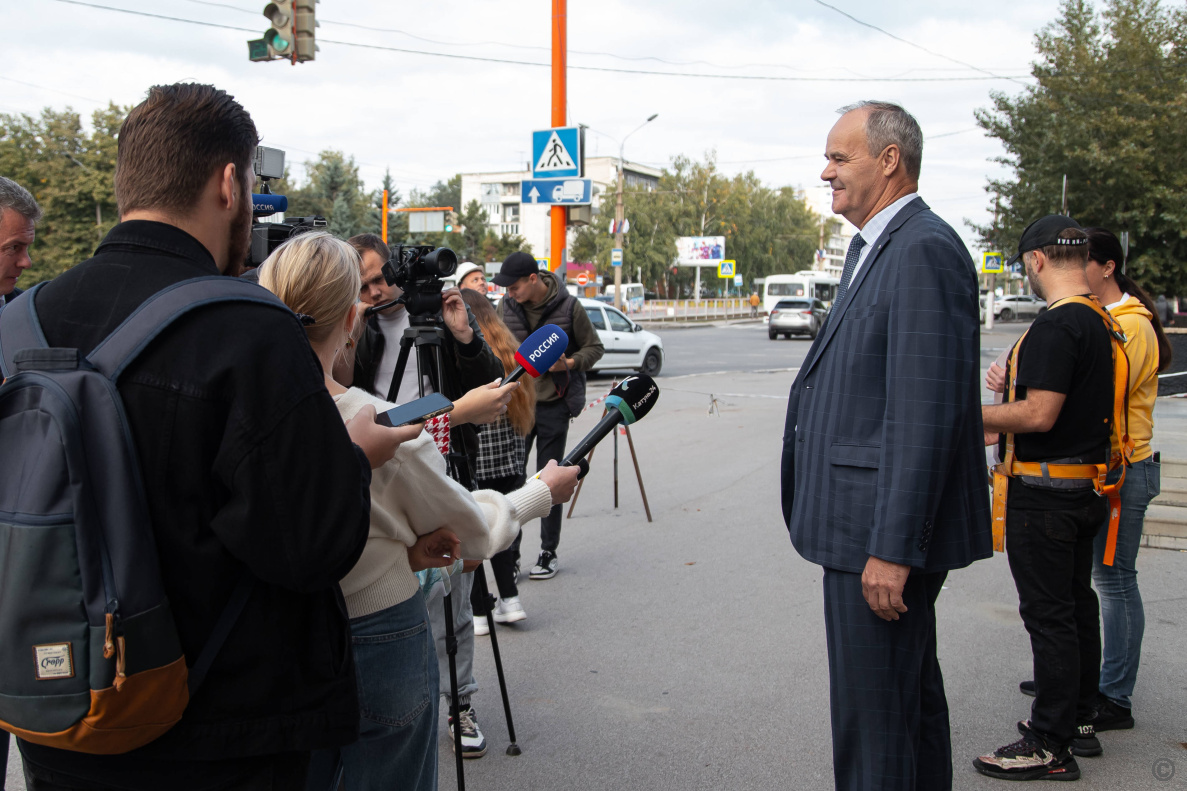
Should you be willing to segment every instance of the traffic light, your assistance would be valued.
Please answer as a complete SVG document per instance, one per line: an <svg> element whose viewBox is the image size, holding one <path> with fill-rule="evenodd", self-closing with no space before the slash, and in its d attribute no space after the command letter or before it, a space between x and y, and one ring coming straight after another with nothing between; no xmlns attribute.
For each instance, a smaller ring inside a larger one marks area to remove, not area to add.
<svg viewBox="0 0 1187 791"><path fill-rule="evenodd" d="M302 62L315 60L315 54L318 49L315 38L315 29L317 25L315 8L316 0L295 0L295 25L297 61Z"/></svg>
<svg viewBox="0 0 1187 791"><path fill-rule="evenodd" d="M444 231L447 233L452 233L457 225L458 220L457 213L454 211L450 210L445 212L445 220Z"/></svg>
<svg viewBox="0 0 1187 791"><path fill-rule="evenodd" d="M270 58L291 58L294 50L294 0L278 0L270 3L264 8L263 15L271 21L271 28L264 33L264 39Z"/></svg>

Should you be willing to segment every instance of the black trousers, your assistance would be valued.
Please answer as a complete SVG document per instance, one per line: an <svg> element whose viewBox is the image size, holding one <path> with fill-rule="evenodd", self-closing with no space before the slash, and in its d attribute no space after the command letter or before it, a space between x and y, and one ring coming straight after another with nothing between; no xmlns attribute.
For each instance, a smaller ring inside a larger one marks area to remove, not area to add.
<svg viewBox="0 0 1187 791"><path fill-rule="evenodd" d="M544 468L550 460L560 461L564 456L570 419L567 405L561 400L537 403L535 417L535 426L526 438L526 452L530 453L533 443L537 443L537 471ZM561 530L562 506L558 504L553 506L546 517L541 519L541 550L555 552L558 548Z"/></svg>
<svg viewBox="0 0 1187 791"><path fill-rule="evenodd" d="M520 531L509 548L498 553L490 558L490 565L495 578L499 597L505 599L518 596L518 591L514 566L520 561L520 547L522 539L522 531ZM478 483L479 489L491 489L506 495L524 486L525 478L522 474L492 479L480 479ZM471 587L471 599L473 611L477 614L485 613L485 606L478 601L478 585Z"/></svg>
<svg viewBox="0 0 1187 791"><path fill-rule="evenodd" d="M1019 596L1019 611L1031 639L1036 694L1031 715L1032 727L1055 745L1068 745L1072 740L1077 722L1087 722L1091 717L1097 694L1101 661L1101 643L1098 599L1091 587L1094 537L1108 516L1108 504L1105 498L1093 498L1089 505L1075 509L1043 511L1007 509L1006 528L1006 551Z"/></svg>
<svg viewBox="0 0 1187 791"><path fill-rule="evenodd" d="M948 574L911 572L902 595L908 611L897 621L884 621L874 614L862 595L861 574L824 569L824 603L829 664L835 788L839 791L952 791L952 767L948 707L936 651L935 601Z"/></svg>

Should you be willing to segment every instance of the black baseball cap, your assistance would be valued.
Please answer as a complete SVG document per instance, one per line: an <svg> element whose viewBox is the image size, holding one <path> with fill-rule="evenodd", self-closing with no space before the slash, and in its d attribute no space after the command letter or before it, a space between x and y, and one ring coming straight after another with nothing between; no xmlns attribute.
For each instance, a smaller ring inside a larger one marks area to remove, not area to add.
<svg viewBox="0 0 1187 791"><path fill-rule="evenodd" d="M493 280L496 285L503 287L509 286L521 278L538 273L539 269L535 258L531 255L520 250L509 255L504 261L498 274L494 276Z"/></svg>
<svg viewBox="0 0 1187 791"><path fill-rule="evenodd" d="M1023 232L1021 236L1017 253L1007 261L1007 266L1012 266L1020 260L1025 252L1033 251L1051 245L1079 246L1088 244L1087 236L1077 239L1060 238L1060 234L1065 230L1071 228L1083 230L1081 226L1072 218L1062 215L1047 215L1032 222Z"/></svg>

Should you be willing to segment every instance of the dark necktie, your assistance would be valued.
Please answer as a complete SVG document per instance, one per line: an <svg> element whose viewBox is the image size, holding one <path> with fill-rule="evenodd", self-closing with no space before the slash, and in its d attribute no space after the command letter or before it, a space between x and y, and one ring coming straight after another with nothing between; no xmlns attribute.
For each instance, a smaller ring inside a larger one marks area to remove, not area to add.
<svg viewBox="0 0 1187 791"><path fill-rule="evenodd" d="M862 250L866 243L862 235L858 233L852 239L847 252L842 274L833 306L833 311L842 304L843 300L847 293Z"/></svg>

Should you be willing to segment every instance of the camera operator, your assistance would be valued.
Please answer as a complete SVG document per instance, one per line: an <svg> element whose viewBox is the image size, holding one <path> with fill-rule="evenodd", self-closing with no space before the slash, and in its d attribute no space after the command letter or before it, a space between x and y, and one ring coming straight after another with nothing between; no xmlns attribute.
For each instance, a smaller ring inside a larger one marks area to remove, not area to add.
<svg viewBox="0 0 1187 791"><path fill-rule="evenodd" d="M376 425L369 410L344 429L297 319L277 309L243 301L198 307L171 325L123 373L117 385L141 470L164 589L188 665L192 666L206 644L239 578L254 577L250 597L177 726L146 746L121 756L84 754L20 741L29 791L183 791L302 787L311 751L357 740L359 712L348 625L337 582L351 570L365 547L369 528L371 469L393 456L399 432ZM246 255L252 211L252 154L259 139L252 118L231 96L211 85L179 84L150 88L146 100L131 110L119 130L114 189L122 222L109 232L93 256L40 289L35 303L48 344L88 354L145 301L183 280L234 273Z"/></svg>

